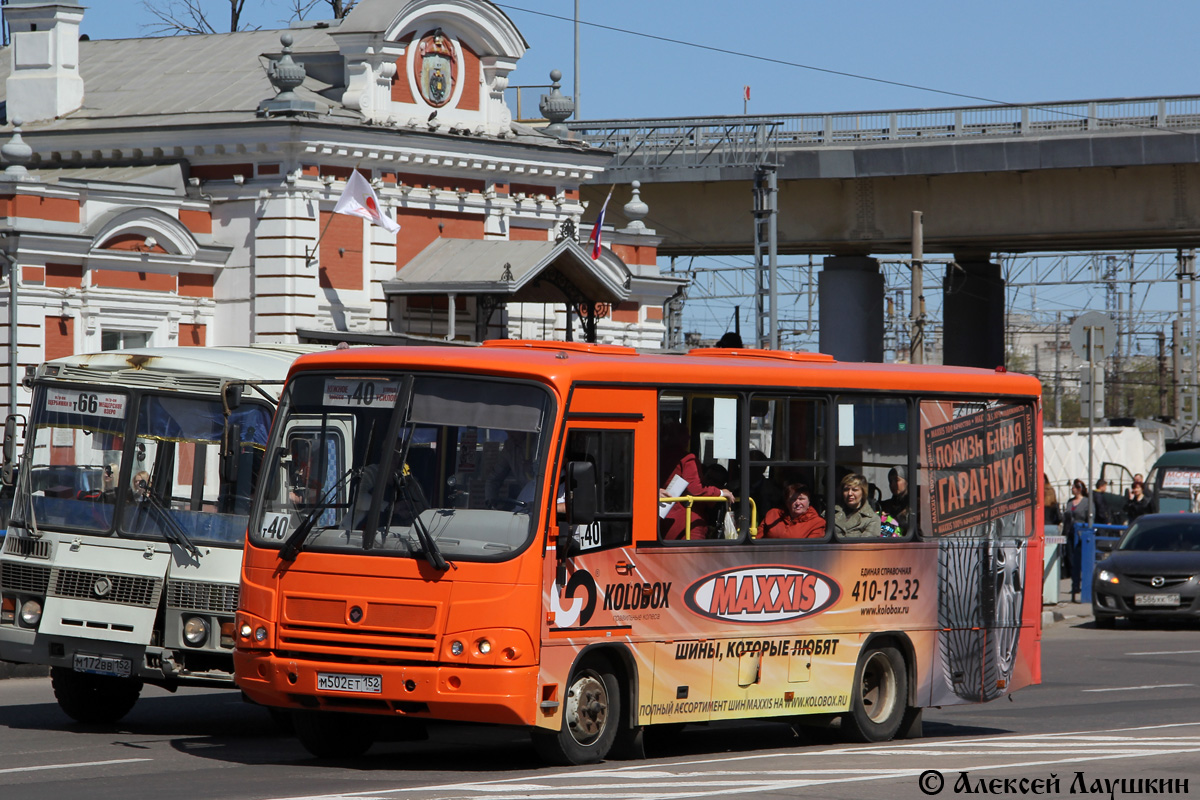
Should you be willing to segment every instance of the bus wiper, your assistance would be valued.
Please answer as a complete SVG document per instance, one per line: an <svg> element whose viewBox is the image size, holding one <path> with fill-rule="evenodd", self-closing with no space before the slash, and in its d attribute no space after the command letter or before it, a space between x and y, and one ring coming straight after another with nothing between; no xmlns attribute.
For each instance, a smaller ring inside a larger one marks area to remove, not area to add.
<svg viewBox="0 0 1200 800"><path fill-rule="evenodd" d="M328 509L335 507L330 501L333 496L345 483L349 479L359 472L358 468L352 466L344 472L309 510L295 531L288 537L280 551L279 558L285 561L294 561L299 553L303 548L306 538L311 532L320 516Z"/></svg>
<svg viewBox="0 0 1200 800"><path fill-rule="evenodd" d="M150 508L154 509L162 523L160 527L165 537L179 546L194 559L199 561L201 553L191 541L183 529L162 503L160 499L151 493L143 495ZM145 491L145 487L139 487L140 490Z"/></svg>
<svg viewBox="0 0 1200 800"><path fill-rule="evenodd" d="M407 467L407 458L416 425L410 418L414 381L413 376L404 377L384 438L385 447L382 460L379 466L379 476L387 476L383 487L395 482L398 490L403 496L411 513L416 511L412 498L411 475ZM417 514L413 513L413 525L426 558L437 571L446 571L449 566L429 532ZM378 529L385 489L374 493L362 532L363 549L371 549ZM394 445L398 441L403 442L399 448ZM401 440L400 436L402 428L405 436Z"/></svg>
<svg viewBox="0 0 1200 800"><path fill-rule="evenodd" d="M401 473L398 477L399 489L407 506L412 519L412 525L421 544L424 556L437 571L445 571L453 564L444 558L436 541L421 518L419 506L414 500L415 493L420 495L421 505L428 506L419 484L415 483L410 471L406 462L402 462ZM404 455L408 455L406 446ZM411 439L411 429L409 433Z"/></svg>

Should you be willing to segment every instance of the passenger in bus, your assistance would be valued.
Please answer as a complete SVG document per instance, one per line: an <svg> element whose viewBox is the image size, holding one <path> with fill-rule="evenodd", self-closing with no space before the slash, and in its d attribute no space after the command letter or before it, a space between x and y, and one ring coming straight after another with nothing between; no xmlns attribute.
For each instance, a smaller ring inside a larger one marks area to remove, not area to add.
<svg viewBox="0 0 1200 800"><path fill-rule="evenodd" d="M688 433L684 426L676 422L664 423L660 441L660 472L662 476L659 492L659 497L723 497L731 503L735 499L729 490L705 483L697 457L688 450ZM699 511L700 503L694 504L690 511L678 502L672 502L660 522L661 536L665 539L682 539L687 533L687 519L691 520L690 539L710 538L709 522Z"/></svg>
<svg viewBox="0 0 1200 800"><path fill-rule="evenodd" d="M888 476L889 486L892 496L881 503L881 511L893 518L899 526L899 535L906 533L909 528L909 502L908 487L906 477L906 466L898 465L889 469Z"/></svg>
<svg viewBox="0 0 1200 800"><path fill-rule="evenodd" d="M142 502L148 499L150 494L150 474L145 470L139 470L134 474L131 486L132 499L138 502Z"/></svg>
<svg viewBox="0 0 1200 800"><path fill-rule="evenodd" d="M116 488L117 478L113 463L108 463L103 466L101 482L101 498L104 502L111 503L115 502L116 496ZM119 471L119 463L115 465Z"/></svg>
<svg viewBox="0 0 1200 800"><path fill-rule="evenodd" d="M792 539L825 537L826 523L811 504L811 492L805 484L791 483L785 488L785 505L781 508L773 508L768 511L758 530L759 536L765 538L785 538Z"/></svg>
<svg viewBox="0 0 1200 800"><path fill-rule="evenodd" d="M841 481L841 501L835 510L835 529L839 536L845 538L877 538L881 536L880 516L870 505L867 499L869 488L868 483L863 475L856 473L849 473Z"/></svg>
<svg viewBox="0 0 1200 800"><path fill-rule="evenodd" d="M528 432L520 430L506 431L506 439L494 465L488 475L485 485L485 503L491 508L510 505L515 501L511 495L513 491L519 492L527 486L531 486L535 476L536 446L536 437L529 437Z"/></svg>
<svg viewBox="0 0 1200 800"><path fill-rule="evenodd" d="M751 463L749 470L749 487L744 491L740 485L740 468L736 461L730 464L730 490L737 496L749 495L754 502L754 510L756 514L755 526L760 525L768 512L775 507L784 507L785 498L777 482L766 476L767 467L759 462L768 460L766 456L761 450L752 449L749 454Z"/></svg>

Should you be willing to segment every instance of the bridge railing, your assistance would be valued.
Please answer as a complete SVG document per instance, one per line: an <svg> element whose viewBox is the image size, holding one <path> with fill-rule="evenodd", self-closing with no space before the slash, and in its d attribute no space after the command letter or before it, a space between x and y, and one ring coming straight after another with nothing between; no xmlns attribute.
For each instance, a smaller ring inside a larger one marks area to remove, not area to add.
<svg viewBox="0 0 1200 800"><path fill-rule="evenodd" d="M1200 129L1200 96L1177 96L1157 98L1132 98L1029 105L999 105L838 113L583 121L568 123L568 127L589 144L615 151L618 166L693 165L762 163L781 149L823 147L853 144L1115 133L1138 130L1170 129L1175 130Z"/></svg>

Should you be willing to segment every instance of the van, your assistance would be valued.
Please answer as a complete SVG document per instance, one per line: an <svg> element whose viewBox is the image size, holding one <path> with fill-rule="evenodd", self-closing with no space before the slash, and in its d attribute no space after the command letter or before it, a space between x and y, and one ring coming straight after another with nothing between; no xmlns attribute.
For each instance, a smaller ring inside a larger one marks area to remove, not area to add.
<svg viewBox="0 0 1200 800"><path fill-rule="evenodd" d="M1200 510L1200 448L1194 448L1165 453L1156 461L1147 478L1146 485L1150 489L1153 509L1160 513L1191 512Z"/></svg>

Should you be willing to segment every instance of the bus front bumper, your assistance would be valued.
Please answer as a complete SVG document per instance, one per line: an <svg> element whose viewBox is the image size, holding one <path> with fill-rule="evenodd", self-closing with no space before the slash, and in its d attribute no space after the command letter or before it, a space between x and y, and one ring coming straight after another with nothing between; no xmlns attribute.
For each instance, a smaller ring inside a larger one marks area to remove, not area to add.
<svg viewBox="0 0 1200 800"><path fill-rule="evenodd" d="M86 671L108 670L99 673L132 678L158 685L173 685L178 684L232 686L233 676L228 655L215 654L207 660L224 663L216 667L189 669L186 665L187 656L192 655L167 648L125 642L75 638L44 634L34 630L5 625L0 627L0 660L12 662L78 670L86 666ZM76 656L93 657L100 660L82 661Z"/></svg>
<svg viewBox="0 0 1200 800"><path fill-rule="evenodd" d="M266 652L234 650L236 683L252 700L263 705L287 708L396 715L425 719L516 725L546 724L549 716L538 710L538 670L537 666L501 668L438 664L420 665L343 664L282 657Z"/></svg>

